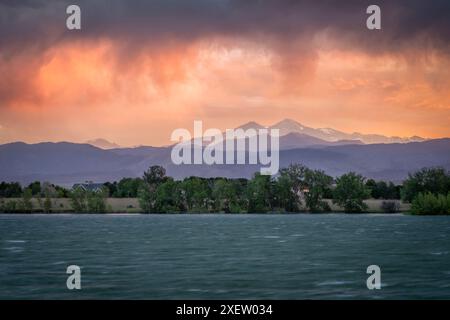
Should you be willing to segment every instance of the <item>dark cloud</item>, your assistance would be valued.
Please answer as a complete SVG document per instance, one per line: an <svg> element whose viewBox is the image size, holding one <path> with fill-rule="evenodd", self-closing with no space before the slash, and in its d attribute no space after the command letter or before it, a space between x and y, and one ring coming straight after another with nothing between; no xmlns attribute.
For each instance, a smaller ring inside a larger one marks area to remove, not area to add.
<svg viewBox="0 0 450 320"><path fill-rule="evenodd" d="M369 54L407 54L412 51L417 55L437 51L448 56L450 52L450 0L413 0L407 1L395 0L363 1L349 0L344 1L328 0L316 1L297 0L157 0L153 1L135 0L131 1L121 0L26 0L22 1L0 0L0 70L10 75L0 81L0 102L13 99L21 92L22 96L33 95L32 79L48 48L71 41L96 41L104 38L112 40L115 44L119 61L131 60L130 56L145 50L149 52L163 48L187 45L197 40L222 38L245 39L270 48L279 58L278 64L281 72L308 73L314 72L314 61L316 57L316 36L325 32L332 46L343 49L359 50ZM82 10L82 31L70 31L65 28L66 8L70 4L78 4ZM374 2L382 8L382 31L371 31L366 28L366 7ZM292 57L299 58L296 63Z"/></svg>
<svg viewBox="0 0 450 320"><path fill-rule="evenodd" d="M241 0L168 0L146 1L139 0L129 1L122 0L18 1L5 0L0 2L0 47L5 51L12 50L15 46L38 47L44 48L59 41L66 41L77 37L84 38L107 37L112 39L127 40L130 45L150 44L157 45L162 41L190 41L200 38L215 36L248 37L262 36L283 42L312 37L317 32L327 30L334 36L362 49L378 52L384 50L397 50L407 46L414 46L420 38L423 43L437 49L448 50L450 37L450 0L375 1L382 9L382 22L383 30L378 33L365 29L366 7L374 1L361 1L349 0L345 1ZM76 33L71 33L65 30L65 6L76 2L82 8L83 22L83 31Z"/></svg>

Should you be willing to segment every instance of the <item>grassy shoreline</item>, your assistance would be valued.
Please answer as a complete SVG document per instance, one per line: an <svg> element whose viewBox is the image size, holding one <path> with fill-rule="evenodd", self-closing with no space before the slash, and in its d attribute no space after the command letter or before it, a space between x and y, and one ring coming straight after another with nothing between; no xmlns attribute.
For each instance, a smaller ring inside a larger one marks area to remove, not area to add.
<svg viewBox="0 0 450 320"><path fill-rule="evenodd" d="M107 198L106 203L107 209L105 213L108 214L134 214L145 213L140 207L138 198ZM362 213L385 213L381 208L382 203L385 201L397 201L400 205L400 209L398 213L409 213L411 205L399 200L389 200L369 199L364 201L368 207L368 209ZM49 214L55 214L76 213L72 208L70 198L51 198L52 210ZM45 213L43 206L44 199L34 198L32 199L33 209L31 213ZM331 211L328 213L345 213L343 208L333 204L331 199L324 199L330 205ZM305 207L304 209L295 213L275 210L266 214L297 214L308 213ZM219 214L226 212L188 212L182 212L166 213L169 214L190 214L195 213L202 214L206 213ZM4 202L10 201L20 201L20 198L4 198L0 200ZM233 214L253 214L251 213L237 213L230 213ZM7 212L10 213L23 213L28 214L25 212Z"/></svg>

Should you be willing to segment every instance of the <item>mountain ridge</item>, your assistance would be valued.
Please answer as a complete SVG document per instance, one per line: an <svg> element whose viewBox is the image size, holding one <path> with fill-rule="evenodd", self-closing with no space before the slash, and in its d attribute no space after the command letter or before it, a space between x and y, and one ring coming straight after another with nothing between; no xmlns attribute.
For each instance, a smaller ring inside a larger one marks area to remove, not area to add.
<svg viewBox="0 0 450 320"><path fill-rule="evenodd" d="M104 150L91 145L66 142L29 144L17 142L0 145L0 181L17 181L25 184L36 180L47 181L67 186L88 180L98 182L118 180L125 177L140 177L150 165L161 165L166 168L168 174L178 179L193 175L205 177L210 177L249 178L260 169L260 165L174 165L171 160L171 147L144 147ZM450 137L419 142L383 144L357 144L313 146L298 147L280 150L280 168L285 167L292 163L301 163L315 169L320 169L335 177L350 171L360 173L369 178L399 181L406 178L407 174L425 167L442 166L450 171Z"/></svg>

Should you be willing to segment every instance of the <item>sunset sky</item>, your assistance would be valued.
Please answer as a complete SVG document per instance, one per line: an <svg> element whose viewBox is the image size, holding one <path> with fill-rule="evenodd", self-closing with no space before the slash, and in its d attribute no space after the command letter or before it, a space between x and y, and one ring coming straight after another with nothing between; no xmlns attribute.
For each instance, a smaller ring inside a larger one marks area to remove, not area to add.
<svg viewBox="0 0 450 320"><path fill-rule="evenodd" d="M376 133L401 136L450 137L450 1L261 1L214 0L192 1L182 0L136 1L103 0L89 1L22 1L0 0L0 143L15 141L37 142L44 141L69 141L80 142L101 137L124 146L169 144L171 132L178 127L192 130L193 120L203 120L205 127L232 128L249 121L269 125L285 118L291 118L311 127L329 127L348 132ZM79 4L82 14L82 30L72 31L66 29L66 7L70 4ZM366 7L377 3L382 9L382 30L366 29Z"/></svg>

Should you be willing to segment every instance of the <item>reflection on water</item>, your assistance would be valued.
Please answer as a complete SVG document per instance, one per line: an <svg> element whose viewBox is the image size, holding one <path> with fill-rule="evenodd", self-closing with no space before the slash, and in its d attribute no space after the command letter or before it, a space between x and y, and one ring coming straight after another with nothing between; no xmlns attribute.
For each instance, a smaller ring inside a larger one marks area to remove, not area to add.
<svg viewBox="0 0 450 320"><path fill-rule="evenodd" d="M126 299L295 299L384 299L403 298L416 299L450 298L450 217L420 217L396 215L332 215L113 215L0 215L0 298L55 299L117 298ZM82 291L69 291L66 287L66 267L73 264L80 265L82 272ZM368 290L366 286L366 267L373 264L381 266L382 290Z"/></svg>

